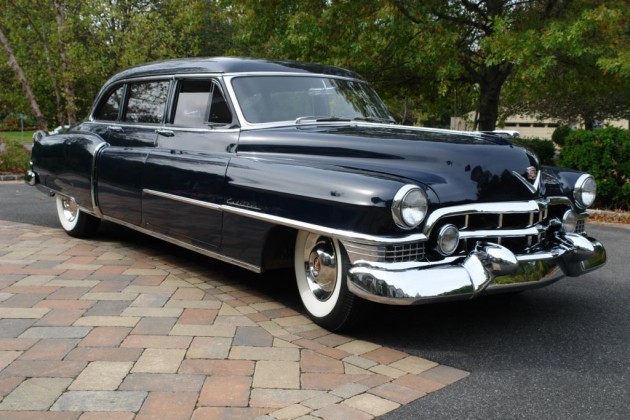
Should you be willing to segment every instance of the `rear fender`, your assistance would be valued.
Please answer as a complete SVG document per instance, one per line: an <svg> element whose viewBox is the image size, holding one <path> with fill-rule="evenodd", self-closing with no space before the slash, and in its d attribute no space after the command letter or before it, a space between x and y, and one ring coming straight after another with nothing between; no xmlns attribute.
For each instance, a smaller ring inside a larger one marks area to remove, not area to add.
<svg viewBox="0 0 630 420"><path fill-rule="evenodd" d="M34 140L32 152L32 170L36 173L40 183L40 188L46 189L52 193L60 194L70 197L84 210L90 213L98 213L94 193L95 167L96 157L101 149L108 145L100 136L87 132L77 132L48 136L37 136Z"/></svg>

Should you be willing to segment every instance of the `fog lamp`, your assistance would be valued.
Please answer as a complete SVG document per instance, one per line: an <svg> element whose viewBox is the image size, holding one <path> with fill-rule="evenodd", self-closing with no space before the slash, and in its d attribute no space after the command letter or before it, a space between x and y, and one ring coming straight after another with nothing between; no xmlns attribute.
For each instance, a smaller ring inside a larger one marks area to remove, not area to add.
<svg viewBox="0 0 630 420"><path fill-rule="evenodd" d="M437 250L440 254L444 256L448 256L454 253L458 247L459 243L459 231L453 224L449 224L442 227L438 233L437 244Z"/></svg>
<svg viewBox="0 0 630 420"><path fill-rule="evenodd" d="M564 232L571 233L575 232L577 225L577 219L578 221L577 215L574 211L570 210L567 210L564 214L562 218L562 225Z"/></svg>

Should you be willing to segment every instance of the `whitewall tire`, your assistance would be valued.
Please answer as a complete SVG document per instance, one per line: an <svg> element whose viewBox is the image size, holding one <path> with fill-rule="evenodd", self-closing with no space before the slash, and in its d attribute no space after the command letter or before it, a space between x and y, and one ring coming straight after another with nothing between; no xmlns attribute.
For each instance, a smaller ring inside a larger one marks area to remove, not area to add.
<svg viewBox="0 0 630 420"><path fill-rule="evenodd" d="M100 219L81 211L74 201L70 198L59 195L56 195L56 203L58 218L63 229L71 236L80 238L84 238L92 236L97 232L100 223Z"/></svg>
<svg viewBox="0 0 630 420"><path fill-rule="evenodd" d="M297 234L294 259L296 280L301 300L308 314L315 323L329 330L334 331L349 327L356 322L360 315L361 300L348 291L346 280L347 269L349 264L348 259L338 241L329 237L302 231Z"/></svg>

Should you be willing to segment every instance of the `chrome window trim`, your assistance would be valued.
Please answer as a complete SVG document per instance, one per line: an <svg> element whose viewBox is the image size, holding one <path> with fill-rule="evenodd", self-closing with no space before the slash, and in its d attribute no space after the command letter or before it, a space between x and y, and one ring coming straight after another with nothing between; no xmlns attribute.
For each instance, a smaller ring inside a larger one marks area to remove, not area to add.
<svg viewBox="0 0 630 420"><path fill-rule="evenodd" d="M171 92L173 89L173 83L174 79L173 75L163 75L161 76L150 76L117 80L110 85L103 88L95 100L89 114L87 121L97 123L106 123L113 125L131 124L135 127L146 128L146 126L142 126L143 123L131 123L124 121L99 120L94 118L94 112L106 93L111 92L110 86L114 86L123 85L131 83L140 83L146 81L165 81L169 82L169 86L167 96L164 113L170 105L171 99ZM150 125L149 128L165 124L163 122ZM123 109L127 104L127 99L126 96L122 105Z"/></svg>
<svg viewBox="0 0 630 420"><path fill-rule="evenodd" d="M240 127L225 128L221 128L217 126L216 128L192 127L179 125L179 126L171 124L165 124L164 127L165 128L172 131L186 132L205 133L228 132L236 132L240 131Z"/></svg>

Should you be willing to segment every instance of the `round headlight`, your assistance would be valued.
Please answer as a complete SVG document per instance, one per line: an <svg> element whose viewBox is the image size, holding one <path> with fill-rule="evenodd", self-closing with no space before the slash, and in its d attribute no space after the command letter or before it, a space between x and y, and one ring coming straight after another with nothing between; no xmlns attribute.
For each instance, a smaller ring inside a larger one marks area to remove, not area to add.
<svg viewBox="0 0 630 420"><path fill-rule="evenodd" d="M575 232L577 225L577 216L575 212L571 210L567 210L564 214L562 218L562 226L564 231L568 233L570 233Z"/></svg>
<svg viewBox="0 0 630 420"><path fill-rule="evenodd" d="M417 186L408 184L402 187L395 195L392 205L392 216L394 221L397 226L403 229L412 229L418 226L424 219L427 213L428 201L424 191Z"/></svg>
<svg viewBox="0 0 630 420"><path fill-rule="evenodd" d="M459 230L453 225L449 224L442 227L438 233L437 244L437 250L440 254L444 256L448 256L455 252L459 244Z"/></svg>
<svg viewBox="0 0 630 420"><path fill-rule="evenodd" d="M590 206L594 203L596 196L596 183L592 176L584 174L577 180L574 191L574 197L577 203L581 207L586 208Z"/></svg>

